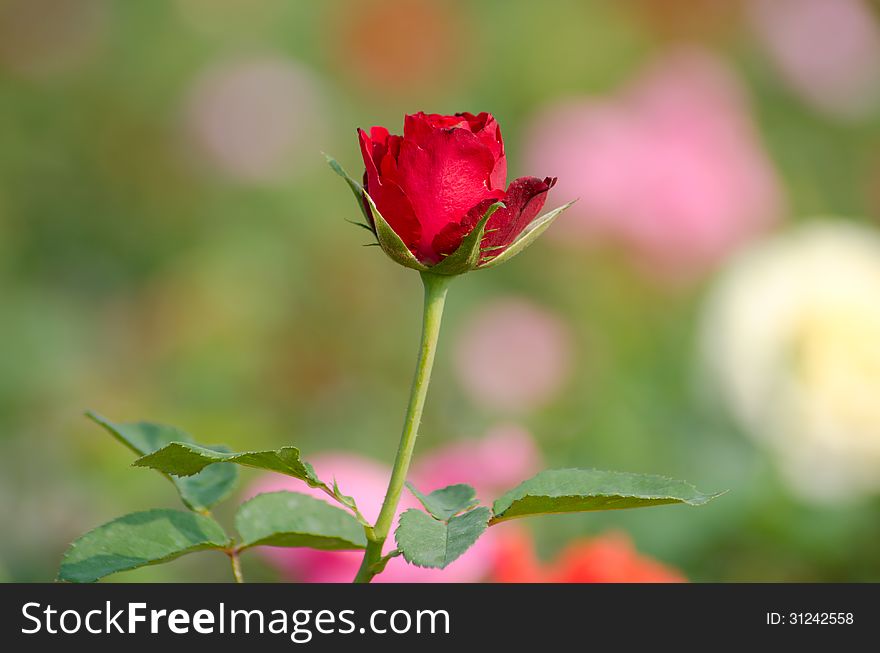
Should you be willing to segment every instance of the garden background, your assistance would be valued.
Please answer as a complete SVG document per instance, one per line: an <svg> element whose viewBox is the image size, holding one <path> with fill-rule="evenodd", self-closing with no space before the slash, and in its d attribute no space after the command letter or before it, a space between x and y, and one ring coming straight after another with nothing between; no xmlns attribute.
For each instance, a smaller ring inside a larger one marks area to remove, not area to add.
<svg viewBox="0 0 880 653"><path fill-rule="evenodd" d="M356 454L387 466L395 450L417 344L421 301L418 276L393 264L344 218L359 218L346 188L327 167L321 152L331 153L353 173L362 169L354 128L382 124L398 132L405 112L491 111L502 125L511 175L558 176L546 207L581 198L532 249L508 265L459 278L452 287L416 459L424 476L489 475L502 492L541 467L581 466L665 474L729 493L701 509L678 507L538 518L475 563L469 579L496 579L533 544L546 566L571 544L607 543L611 559L630 547L692 581L880 581L880 9L880 4L858 0L646 0L596 1L264 0L0 0L0 578L9 581L51 581L68 542L100 523L132 510L179 504L173 487L148 470L128 468L133 455L82 416L89 407L117 420L149 419L178 425L202 441L244 450L295 444L309 460ZM228 580L228 565L215 553L119 574L112 581ZM247 579L303 578L302 568L253 554L244 560ZM244 471L240 497L262 481L254 471ZM340 472L340 485L357 498L357 485Z"/></svg>

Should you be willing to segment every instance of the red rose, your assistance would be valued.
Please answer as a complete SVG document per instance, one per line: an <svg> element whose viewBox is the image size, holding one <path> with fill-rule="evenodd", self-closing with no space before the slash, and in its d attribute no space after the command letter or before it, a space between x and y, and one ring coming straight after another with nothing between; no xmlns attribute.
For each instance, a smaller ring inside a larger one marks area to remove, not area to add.
<svg viewBox="0 0 880 653"><path fill-rule="evenodd" d="M365 215L380 244L391 257L404 265L441 274L455 274L501 262L525 248L566 206L537 218L555 178L520 177L506 187L507 163L499 125L489 113L462 113L452 116L420 113L405 116L403 136L391 134L384 127L373 127L369 133L358 129L361 151L365 165L363 196ZM331 165L341 173L341 169L331 159Z"/></svg>

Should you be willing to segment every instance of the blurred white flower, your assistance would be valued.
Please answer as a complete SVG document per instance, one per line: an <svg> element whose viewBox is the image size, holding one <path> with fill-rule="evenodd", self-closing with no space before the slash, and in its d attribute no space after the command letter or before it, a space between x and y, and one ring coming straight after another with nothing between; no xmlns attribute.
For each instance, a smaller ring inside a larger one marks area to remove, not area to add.
<svg viewBox="0 0 880 653"><path fill-rule="evenodd" d="M274 182L282 179L310 158L317 162L321 161L319 140L324 128L320 88L312 73L297 61L279 56L266 56L257 58L221 63L203 73L195 82L187 103L186 126L188 134L199 152L220 171L237 180L245 182Z"/></svg>
<svg viewBox="0 0 880 653"><path fill-rule="evenodd" d="M751 0L750 15L757 35L785 82L807 102L819 110L839 118L858 118L876 110L880 104L880 26L870 6L862 0Z"/></svg>
<svg viewBox="0 0 880 653"><path fill-rule="evenodd" d="M554 398L570 376L573 351L572 338L567 324L554 314L524 299L504 298L488 303L475 313L456 335L454 355L456 371L460 381L471 398L487 407L503 411L523 412L539 407Z"/></svg>
<svg viewBox="0 0 880 653"><path fill-rule="evenodd" d="M796 493L819 502L880 491L880 232L870 227L830 220L814 222L756 247L736 259L721 280L709 304L702 326L702 354L715 383L734 415L749 433L766 444L778 457L782 470Z"/></svg>

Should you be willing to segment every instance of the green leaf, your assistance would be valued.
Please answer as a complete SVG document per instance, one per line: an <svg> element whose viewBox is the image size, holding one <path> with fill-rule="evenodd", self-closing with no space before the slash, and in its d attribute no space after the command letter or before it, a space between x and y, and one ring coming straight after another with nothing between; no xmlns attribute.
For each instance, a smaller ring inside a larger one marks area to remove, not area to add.
<svg viewBox="0 0 880 653"><path fill-rule="evenodd" d="M453 562L474 544L487 527L490 514L488 508L480 507L450 519L448 522L436 520L424 512L414 509L409 509L402 514L395 535L398 546L406 561L419 567L444 568Z"/></svg>
<svg viewBox="0 0 880 653"><path fill-rule="evenodd" d="M559 215L573 204L577 200L574 200L543 215L538 217L529 224L511 245L504 249L501 253L480 265L480 269L492 267L509 260L530 246L552 223Z"/></svg>
<svg viewBox="0 0 880 653"><path fill-rule="evenodd" d="M332 488L332 493L338 501L352 510L356 512L357 508L355 499L351 496L343 494L335 478L334 477Z"/></svg>
<svg viewBox="0 0 880 653"><path fill-rule="evenodd" d="M371 220L363 201L364 193L363 186L351 177L335 159L325 153L324 156L332 170L346 181L354 196L361 212L369 224ZM374 229L366 225L362 225L374 233Z"/></svg>
<svg viewBox="0 0 880 653"><path fill-rule="evenodd" d="M233 465L223 464L213 466L193 476L182 478L171 478L187 507L198 512L206 511L230 495L237 484L238 472ZM230 451L226 446L216 446L209 449L221 453Z"/></svg>
<svg viewBox="0 0 880 653"><path fill-rule="evenodd" d="M219 524L207 516L175 510L160 509L129 514L98 527L82 536L72 543L63 556L58 579L71 582L93 582L112 573L170 561L184 554L207 549L224 549L230 545L229 539Z"/></svg>
<svg viewBox="0 0 880 653"><path fill-rule="evenodd" d="M420 271L429 269L416 258L394 230L385 220L379 211L370 195L364 191L363 195L367 200L372 211L374 224L376 228L376 235L379 243L384 252L394 261L406 267Z"/></svg>
<svg viewBox="0 0 880 653"><path fill-rule="evenodd" d="M193 443L193 439L185 432L175 427L151 422L138 422L116 423L96 413L89 411L85 415L104 428L119 441L140 456L148 455L173 442ZM234 465L219 465L190 478L174 478L167 476L175 485L185 505L195 511L204 512L230 494L236 485L238 472ZM217 453L229 450L224 447L218 446L204 449Z"/></svg>
<svg viewBox="0 0 880 653"><path fill-rule="evenodd" d="M505 494L494 502L492 523L538 514L591 511L635 508L678 503L696 506L707 502L723 493L709 494L701 493L688 483L660 476L582 469L545 470Z"/></svg>
<svg viewBox="0 0 880 653"><path fill-rule="evenodd" d="M311 465L301 459L299 450L295 447L284 447L280 449L237 453L226 453L184 442L173 442L152 453L135 460L133 465L152 468L167 474L184 477L199 473L207 466L219 463L233 463L244 466L281 473L304 481L312 487L326 487L324 483L318 479Z"/></svg>
<svg viewBox="0 0 880 653"><path fill-rule="evenodd" d="M352 496L343 494L339 487L336 479L334 477L331 493L333 497L341 504L349 508L361 524L366 527L371 527L370 523L363 517L358 508L355 500Z"/></svg>
<svg viewBox="0 0 880 653"><path fill-rule="evenodd" d="M497 202L488 207L481 219L468 235L464 237L458 248L451 254L429 269L432 273L444 275L457 275L475 269L479 266L481 254L481 245L485 232L487 222L494 212L505 206L502 202Z"/></svg>
<svg viewBox="0 0 880 653"><path fill-rule="evenodd" d="M410 482L406 485L428 512L438 520L447 521L454 516L477 505L476 494L474 488L466 484L451 485L434 491L427 495L421 494Z"/></svg>
<svg viewBox="0 0 880 653"><path fill-rule="evenodd" d="M366 539L363 528L353 516L341 509L313 497L295 492L281 491L258 495L240 506L235 519L236 527L242 538L241 549L262 545L286 547L306 547L324 550L351 550L366 548Z"/></svg>

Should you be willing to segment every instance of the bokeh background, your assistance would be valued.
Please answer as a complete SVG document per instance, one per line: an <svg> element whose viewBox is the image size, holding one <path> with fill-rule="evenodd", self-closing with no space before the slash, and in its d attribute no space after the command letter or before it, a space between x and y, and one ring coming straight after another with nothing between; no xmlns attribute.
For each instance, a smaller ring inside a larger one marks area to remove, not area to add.
<svg viewBox="0 0 880 653"><path fill-rule="evenodd" d="M358 497L358 474L381 475L394 453L417 345L421 300L418 277L364 244L367 234L342 219L358 217L349 192L323 162L323 150L360 173L355 127L381 124L399 130L404 112L492 111L502 126L512 175L559 176L547 207L581 198L533 248L506 266L461 278L452 288L418 453L420 479L462 477L496 495L542 465L595 467L671 475L727 494L707 506L540 518L506 535L469 563L466 579L521 579L580 550L588 565L636 554L692 581L880 581L880 4L866 0L558 0L552 1L306 0L0 0L0 579L51 581L66 545L82 532L127 511L179 504L172 486L147 469L130 469L131 454L81 415L89 407L118 420L150 419L179 425L201 441L248 449L294 444L337 474L346 490ZM228 567L220 554L203 554L113 577L128 581L228 580ZM305 579L328 561L296 562L252 555L243 561L249 579ZM244 471L239 498L272 481ZM228 524L235 501L217 511Z"/></svg>

